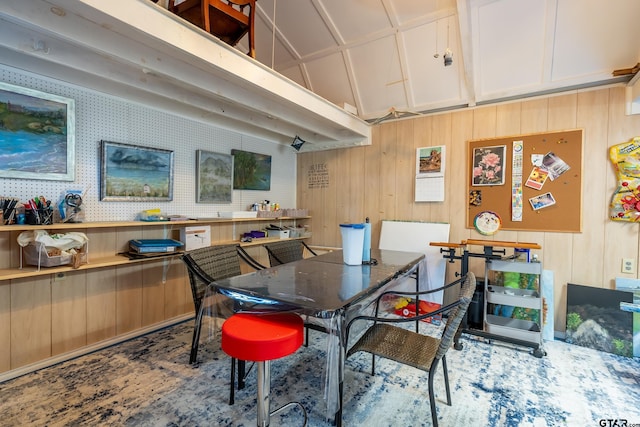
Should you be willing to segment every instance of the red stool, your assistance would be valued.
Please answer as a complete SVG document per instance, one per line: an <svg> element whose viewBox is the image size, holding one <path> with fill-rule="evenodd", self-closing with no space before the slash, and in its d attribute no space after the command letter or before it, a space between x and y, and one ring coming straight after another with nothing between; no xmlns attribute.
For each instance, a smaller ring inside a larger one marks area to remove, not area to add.
<svg viewBox="0 0 640 427"><path fill-rule="evenodd" d="M303 344L303 322L300 316L292 313L252 314L238 313L228 318L223 324L221 342L223 351L230 356L240 360L257 362L258 400L257 426L262 427L270 426L270 416L292 405L299 405L304 413L306 426L306 412L299 402L291 402L270 413L270 362L293 353Z"/></svg>

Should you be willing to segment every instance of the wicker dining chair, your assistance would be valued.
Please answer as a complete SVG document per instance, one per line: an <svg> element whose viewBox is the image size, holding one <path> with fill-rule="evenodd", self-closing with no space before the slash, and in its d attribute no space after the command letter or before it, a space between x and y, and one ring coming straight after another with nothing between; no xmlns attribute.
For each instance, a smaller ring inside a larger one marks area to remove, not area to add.
<svg viewBox="0 0 640 427"><path fill-rule="evenodd" d="M264 246L268 254L271 267L303 259L305 250L313 256L318 256L312 249L301 240L284 240L282 241L269 243ZM305 324L305 338L304 345L308 347L309 339L309 328L321 332L328 332L327 328L321 321L306 315Z"/></svg>
<svg viewBox="0 0 640 427"><path fill-rule="evenodd" d="M240 264L240 246L236 244L203 247L182 254L182 259L186 266L189 275L196 316L189 361L190 365L196 362L202 323L202 316L201 309L207 286L212 282L242 274ZM238 365L238 389L244 388L245 362L231 358L231 380L229 404L234 404L234 388L236 365ZM234 311L233 300L226 298L216 301L219 306L217 310L229 313ZM260 264L251 264L254 268L259 269Z"/></svg>
<svg viewBox="0 0 640 427"><path fill-rule="evenodd" d="M364 351L372 354L372 375L375 375L375 355L388 359L428 372L428 387L433 427L438 425L434 391L434 377L438 364L442 360L443 371L447 398L447 405L451 406L451 397L445 353L451 346L455 335L472 299L476 284L476 279L473 273L469 272L465 277L443 287L431 291L415 292L388 292L390 293L416 296L439 291L461 282L459 298L453 303L432 312L414 316L398 318L381 316L379 312L379 304L387 293L383 294L377 298L374 316L358 316L351 320L347 326L347 340L351 328L354 322L362 320L375 322L347 352L347 358L357 352ZM393 323L412 322L448 312L446 324L439 337L435 337L418 333L402 327L393 325Z"/></svg>
<svg viewBox="0 0 640 427"><path fill-rule="evenodd" d="M282 240L284 241L269 243L264 245L269 257L270 265L274 266L283 264L303 259L305 250L307 250L311 255L316 256L317 254L307 245L301 240Z"/></svg>

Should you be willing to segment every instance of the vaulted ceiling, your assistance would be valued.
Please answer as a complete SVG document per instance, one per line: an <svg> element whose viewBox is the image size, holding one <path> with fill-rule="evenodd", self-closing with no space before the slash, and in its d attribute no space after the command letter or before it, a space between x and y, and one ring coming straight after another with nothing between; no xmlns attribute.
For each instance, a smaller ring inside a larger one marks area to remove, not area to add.
<svg viewBox="0 0 640 427"><path fill-rule="evenodd" d="M619 81L631 81L632 110L640 114L640 75L612 78L613 70L634 67L640 60L640 0L257 0L255 32L257 59L246 57L247 41L242 40L236 50L173 14L150 0L0 0L0 63L100 91L288 146L296 134L307 142L301 151L320 150L371 144L371 123L418 113L428 113ZM451 65L445 66L444 55L448 48L452 55Z"/></svg>
<svg viewBox="0 0 640 427"><path fill-rule="evenodd" d="M404 111L421 112L478 104L612 81L612 70L633 67L640 59L640 0L297 0L258 0L255 36L259 61L339 106L345 103L356 107L358 116L370 121L386 116L402 116ZM444 53L448 47L452 53L452 65L444 66Z"/></svg>

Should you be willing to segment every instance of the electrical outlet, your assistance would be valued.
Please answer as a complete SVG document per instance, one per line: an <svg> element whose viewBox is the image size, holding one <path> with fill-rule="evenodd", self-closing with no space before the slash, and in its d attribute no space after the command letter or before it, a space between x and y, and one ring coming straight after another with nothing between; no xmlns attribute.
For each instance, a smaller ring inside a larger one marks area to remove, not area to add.
<svg viewBox="0 0 640 427"><path fill-rule="evenodd" d="M622 263L621 272L624 273L631 274L635 274L636 270L635 260L631 258L624 258L622 259Z"/></svg>

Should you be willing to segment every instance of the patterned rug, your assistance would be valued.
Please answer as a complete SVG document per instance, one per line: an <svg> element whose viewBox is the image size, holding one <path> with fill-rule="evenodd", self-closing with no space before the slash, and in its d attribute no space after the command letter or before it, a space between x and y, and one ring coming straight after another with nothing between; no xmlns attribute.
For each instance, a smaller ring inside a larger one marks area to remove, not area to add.
<svg viewBox="0 0 640 427"><path fill-rule="evenodd" d="M246 388L237 392L235 406L228 405L230 359L219 350L219 342L211 341L202 343L197 366L188 365L192 322L188 322L0 384L0 426L256 426L255 368L249 375ZM640 423L640 361L555 341L545 343L546 356L540 359L531 355L529 350L494 341L490 343L476 337L464 337L462 351L449 350L448 357L453 406L444 404L444 388L441 370L435 380L439 423L443 426L599 426L602 419L615 420L626 419L628 425ZM425 372L380 359L376 363L376 376L370 376L370 356L356 353L346 363L344 426L430 426L431 421ZM301 402L309 414L308 426L331 426L325 415L321 387L324 334L311 332L311 343L293 355L272 363L272 409L292 400ZM300 409L293 408L272 418L272 426L302 426Z"/></svg>

